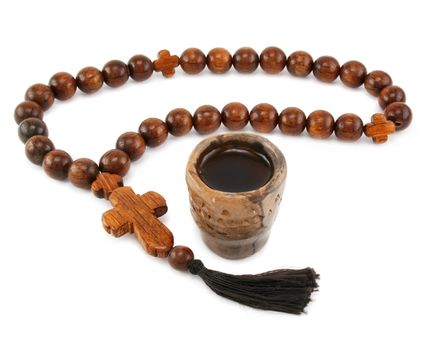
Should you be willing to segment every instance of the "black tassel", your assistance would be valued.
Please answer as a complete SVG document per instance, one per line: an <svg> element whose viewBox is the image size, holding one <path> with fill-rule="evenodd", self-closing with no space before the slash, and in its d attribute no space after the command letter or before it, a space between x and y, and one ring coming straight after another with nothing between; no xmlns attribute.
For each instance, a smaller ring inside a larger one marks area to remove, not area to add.
<svg viewBox="0 0 424 350"><path fill-rule="evenodd" d="M195 259L190 263L189 270L192 274L200 276L203 280L216 294L248 306L260 309L277 311L294 314L301 314L309 302L312 292L317 291L318 285L316 281L319 277L312 268L307 268L298 270L284 269L276 270L254 275L233 275L207 269L200 260Z"/></svg>

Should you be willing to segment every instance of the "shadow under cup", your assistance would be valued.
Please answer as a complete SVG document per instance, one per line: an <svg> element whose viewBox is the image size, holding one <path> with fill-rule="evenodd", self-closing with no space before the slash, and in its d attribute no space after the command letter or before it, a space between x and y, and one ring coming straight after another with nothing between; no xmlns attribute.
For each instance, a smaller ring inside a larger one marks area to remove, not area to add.
<svg viewBox="0 0 424 350"><path fill-rule="evenodd" d="M285 159L281 151L266 138L251 133L230 133L207 138L197 145L191 154L186 169L186 180L188 188L192 215L196 223L201 230L203 239L209 248L222 257L233 259L238 259L250 256L262 248L267 241L281 201L287 170ZM252 169L247 168L247 164L252 164Z"/></svg>

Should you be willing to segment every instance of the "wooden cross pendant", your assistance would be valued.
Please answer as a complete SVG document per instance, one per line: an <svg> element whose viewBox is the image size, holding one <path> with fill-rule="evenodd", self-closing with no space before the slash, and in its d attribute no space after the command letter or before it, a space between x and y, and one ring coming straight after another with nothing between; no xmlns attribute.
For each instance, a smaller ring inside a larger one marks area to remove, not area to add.
<svg viewBox="0 0 424 350"><path fill-rule="evenodd" d="M167 213L167 207L165 199L159 194L155 192L148 192L142 195L138 195L133 191L131 187L116 187L107 197L114 207L103 214L102 219L103 226L107 232L116 237L120 237L126 233L134 233L136 237L147 253L153 256L166 257L173 246L173 233L157 218ZM111 173L106 175L110 177Z"/></svg>

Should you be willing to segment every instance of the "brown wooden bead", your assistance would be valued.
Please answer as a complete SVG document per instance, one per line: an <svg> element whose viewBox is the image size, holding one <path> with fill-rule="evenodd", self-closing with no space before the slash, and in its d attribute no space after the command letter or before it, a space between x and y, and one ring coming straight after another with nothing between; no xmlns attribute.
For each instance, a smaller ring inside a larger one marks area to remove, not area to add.
<svg viewBox="0 0 424 350"><path fill-rule="evenodd" d="M392 85L392 80L390 76L385 72L380 70L376 70L371 72L366 75L364 82L364 86L365 88L368 92L369 93L374 96L379 96L381 90L388 86Z"/></svg>
<svg viewBox="0 0 424 350"><path fill-rule="evenodd" d="M162 75L167 78L172 77L175 73L175 68L179 66L179 57L175 55L170 55L170 52L167 50L161 50L160 52L159 50L157 57L158 57L153 63L154 70L158 72L162 72Z"/></svg>
<svg viewBox="0 0 424 350"><path fill-rule="evenodd" d="M38 135L48 136L48 130L47 126L43 121L43 120L36 118L27 118L20 123L18 129L18 135L21 141L24 143L33 136Z"/></svg>
<svg viewBox="0 0 424 350"><path fill-rule="evenodd" d="M250 73L256 70L259 64L259 57L255 50L251 48L247 47L242 47L235 52L233 56L233 65L236 70L241 73Z"/></svg>
<svg viewBox="0 0 424 350"><path fill-rule="evenodd" d="M66 152L62 150L53 150L48 153L44 157L42 165L44 170L49 177L59 180L63 180L67 178L69 168L72 162L71 156Z"/></svg>
<svg viewBox="0 0 424 350"><path fill-rule="evenodd" d="M306 126L306 117L304 113L301 109L294 107L288 107L281 112L279 118L279 127L282 133L289 135L298 135L302 133Z"/></svg>
<svg viewBox="0 0 424 350"><path fill-rule="evenodd" d="M260 65L263 70L267 73L272 74L277 74L281 72L284 68L286 64L286 56L284 52L280 48L274 47L266 47L262 52L260 56Z"/></svg>
<svg viewBox="0 0 424 350"><path fill-rule="evenodd" d="M147 118L140 124L139 128L139 132L146 142L149 147L156 147L164 143L167 138L168 134L168 129L166 124L161 120L157 118Z"/></svg>
<svg viewBox="0 0 424 350"><path fill-rule="evenodd" d="M334 81L338 77L340 70L340 66L338 61L334 57L328 56L321 56L314 62L313 71L314 76L320 81L329 83Z"/></svg>
<svg viewBox="0 0 424 350"><path fill-rule="evenodd" d="M250 115L250 122L252 126L256 131L265 133L271 131L275 128L278 123L278 113L276 109L271 105L266 103L262 103L257 105L251 110Z"/></svg>
<svg viewBox="0 0 424 350"><path fill-rule="evenodd" d="M15 109L14 114L14 118L16 123L19 124L24 120L28 118L34 118L43 119L43 117L44 113L42 109L37 103L30 101L24 101L19 104Z"/></svg>
<svg viewBox="0 0 424 350"><path fill-rule="evenodd" d="M76 82L79 89L83 92L89 94L97 92L102 86L104 81L102 72L94 67L85 67L79 71L76 77Z"/></svg>
<svg viewBox="0 0 424 350"><path fill-rule="evenodd" d="M299 77L305 77L311 73L313 66L313 60L312 56L308 53L304 51L295 51L288 57L287 62L287 70L293 75Z"/></svg>
<svg viewBox="0 0 424 350"><path fill-rule="evenodd" d="M249 120L249 112L246 106L240 103L236 102L232 102L224 106L221 112L222 123L230 130L239 130L243 128L248 124Z"/></svg>
<svg viewBox="0 0 424 350"><path fill-rule="evenodd" d="M103 172L105 173L100 173L96 176L96 180L91 184L91 189L94 195L99 198L104 198L109 199L110 194L116 189L125 185L122 178L120 175Z"/></svg>
<svg viewBox="0 0 424 350"><path fill-rule="evenodd" d="M100 159L99 164L99 168L101 172L107 172L112 174L116 174L122 176L122 177L126 175L130 167L131 163L130 159L127 153L121 150L117 149L113 149L106 152Z"/></svg>
<svg viewBox="0 0 424 350"><path fill-rule="evenodd" d="M200 49L196 48L187 48L180 56L179 61L180 65L184 72L191 74L197 74L201 72L205 68L206 64L206 57Z"/></svg>
<svg viewBox="0 0 424 350"><path fill-rule="evenodd" d="M90 159L85 158L81 158L72 162L69 168L68 173L68 177L71 183L77 187L86 189L90 189L92 182L96 180L96 178L99 173L99 167L95 162Z"/></svg>
<svg viewBox="0 0 424 350"><path fill-rule="evenodd" d="M366 67L361 63L357 61L353 60L345 63L340 69L340 79L346 86L354 88L358 87L363 84L367 73Z"/></svg>
<svg viewBox="0 0 424 350"><path fill-rule="evenodd" d="M412 120L413 114L411 109L405 103L401 102L393 102L386 107L384 111L386 118L394 123L397 131L405 129L409 126Z"/></svg>
<svg viewBox="0 0 424 350"><path fill-rule="evenodd" d="M338 138L342 140L349 141L354 141L358 140L361 136L363 132L363 123L361 118L354 114L348 113L340 116L337 120L335 124L335 133Z"/></svg>
<svg viewBox="0 0 424 350"><path fill-rule="evenodd" d="M49 86L42 84L34 84L28 88L25 94L25 100L32 101L36 103L45 111L51 107L54 102L54 95L52 91Z"/></svg>
<svg viewBox="0 0 424 350"><path fill-rule="evenodd" d="M127 132L120 135L116 143L116 148L127 153L131 161L135 161L141 158L145 151L146 145L143 137L139 133L135 132Z"/></svg>
<svg viewBox="0 0 424 350"><path fill-rule="evenodd" d="M104 65L102 72L105 83L109 86L114 88L119 87L123 85L128 81L129 77L129 69L127 65L123 62L119 60L111 60Z"/></svg>
<svg viewBox="0 0 424 350"><path fill-rule="evenodd" d="M183 108L177 108L170 111L167 116L165 120L169 131L173 136L181 136L185 135L191 131L193 124L193 118L190 112Z"/></svg>
<svg viewBox="0 0 424 350"><path fill-rule="evenodd" d="M58 100L67 100L71 98L75 94L76 90L76 81L74 77L70 74L65 72L60 72L55 74L51 77L49 81L49 85L55 96Z"/></svg>
<svg viewBox="0 0 424 350"><path fill-rule="evenodd" d="M307 130L311 137L320 139L324 139L329 137L333 133L334 127L334 119L332 115L328 112L323 110L318 110L313 112L309 115L307 119L306 126Z"/></svg>
<svg viewBox="0 0 424 350"><path fill-rule="evenodd" d="M394 86L389 86L383 89L380 93L378 101L380 106L384 109L389 105L392 103L397 102L405 102L406 100L406 95L403 89L398 86L392 85Z"/></svg>
<svg viewBox="0 0 424 350"><path fill-rule="evenodd" d="M128 62L129 73L132 79L136 81L142 81L146 80L152 76L153 70L153 64L151 60L147 56L143 55L134 55Z"/></svg>
<svg viewBox="0 0 424 350"><path fill-rule="evenodd" d="M221 123L221 116L219 110L214 107L210 105L203 105L198 108L195 112L193 116L193 124L196 131L200 134L206 134L211 133L217 130Z"/></svg>
<svg viewBox="0 0 424 350"><path fill-rule="evenodd" d="M25 153L28 159L33 163L37 165L42 165L45 155L51 151L55 149L54 145L50 139L46 136L41 135L37 135L32 137L26 142L25 147Z"/></svg>
<svg viewBox="0 0 424 350"><path fill-rule="evenodd" d="M194 254L191 249L185 246L176 246L172 248L172 249L169 253L168 257L168 261L169 263L174 269L182 271L187 271L191 263L194 259Z"/></svg>
<svg viewBox="0 0 424 350"><path fill-rule="evenodd" d="M215 48L210 50L207 56L207 65L210 71L217 74L222 74L227 72L231 68L232 64L232 56L229 51L223 48Z"/></svg>
<svg viewBox="0 0 424 350"><path fill-rule="evenodd" d="M367 137L371 137L374 143L380 144L386 142L388 139L388 135L394 133L396 130L395 124L391 121L387 119L385 115L381 113L377 113L372 116L371 122L364 126L364 132Z"/></svg>

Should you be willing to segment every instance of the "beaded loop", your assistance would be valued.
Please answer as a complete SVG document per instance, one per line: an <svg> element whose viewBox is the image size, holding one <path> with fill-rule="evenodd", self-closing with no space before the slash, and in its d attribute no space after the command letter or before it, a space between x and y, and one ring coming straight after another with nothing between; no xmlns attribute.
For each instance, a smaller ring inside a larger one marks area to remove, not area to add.
<svg viewBox="0 0 424 350"><path fill-rule="evenodd" d="M375 70L368 73L366 67L359 61L351 60L340 66L337 60L330 56L322 56L314 61L311 55L304 51L295 51L286 58L284 51L274 46L264 49L259 56L253 48L241 47L232 55L224 48L214 48L206 55L196 47L183 50L181 56L171 55L168 50L161 50L153 63L146 55L135 55L126 63L117 60L107 61L102 71L93 67L85 67L78 72L75 78L69 73L61 72L54 74L47 85L35 84L29 87L25 95L25 100L16 107L14 115L20 139L25 143L25 152L29 160L35 164L43 166L48 175L56 179L69 179L76 187L91 188L99 197L107 197L110 183L104 181L102 174L110 173L109 178L124 176L129 169L131 161L135 161L142 157L147 146L156 147L164 143L169 134L179 137L188 134L193 127L199 134L208 134L218 129L222 122L229 130L240 130L250 122L257 132L270 132L278 125L282 135L300 135L306 128L311 137L319 139L329 138L334 131L337 138L344 141L356 141L364 134L377 143L385 142L390 134L407 128L412 120L412 110L405 104L406 98L404 90L394 85L391 76L382 70ZM167 114L165 122L157 118L148 118L141 123L138 132L126 132L118 138L115 147L102 156L98 165L91 160L84 158L73 161L68 153L56 149L48 137L48 129L43 120L44 112L50 108L55 100L68 100L75 94L77 88L84 93L90 94L99 90L104 83L114 88L125 84L130 77L137 82L146 81L155 70L168 78L174 75L175 69L179 67L188 74L198 74L207 66L212 73L222 74L234 67L237 72L252 73L259 65L267 74L279 74L286 68L290 74L299 77L305 77L311 73L320 81L330 83L339 78L344 85L354 88L363 85L368 93L378 98L378 103L385 112L372 115L370 123L365 125L359 116L351 113L342 114L336 121L329 112L321 110L310 113L307 119L303 111L295 107L287 107L279 113L273 106L266 103L257 104L250 112L242 103L232 102L224 106L221 112L215 107L208 105L201 106L192 114L184 108L175 108ZM116 183L122 186L122 181L114 179Z"/></svg>

